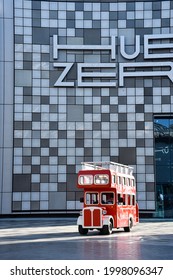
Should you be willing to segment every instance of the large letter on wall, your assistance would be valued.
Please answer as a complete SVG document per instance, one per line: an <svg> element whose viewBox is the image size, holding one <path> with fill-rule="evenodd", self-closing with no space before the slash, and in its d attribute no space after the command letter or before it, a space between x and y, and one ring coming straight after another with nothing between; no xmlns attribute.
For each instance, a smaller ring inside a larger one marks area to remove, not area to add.
<svg viewBox="0 0 173 280"><path fill-rule="evenodd" d="M159 76L162 77L167 76L173 83L173 62L141 62L139 63L120 63L119 66L119 86L124 86L124 78L127 77L155 77ZM149 72L149 67L152 70L150 71ZM167 70L164 69L167 68ZM162 69L163 67L163 71Z"/></svg>
<svg viewBox="0 0 173 280"><path fill-rule="evenodd" d="M73 65L73 63L54 63L54 65L53 63L54 67L59 68L65 68L64 70L59 77L55 83L54 86L68 87L72 87L74 86L74 82L63 82L63 81L67 74L70 70Z"/></svg>
<svg viewBox="0 0 173 280"><path fill-rule="evenodd" d="M127 59L133 59L135 58L139 55L140 51L140 37L138 34L136 37L136 51L132 54L127 54L125 51L125 38L124 36L120 36L120 52L123 57Z"/></svg>
<svg viewBox="0 0 173 280"><path fill-rule="evenodd" d="M173 37L173 34L155 34L153 35L144 35L144 58L147 59L152 59L169 58L173 58L173 45L172 41Z"/></svg>

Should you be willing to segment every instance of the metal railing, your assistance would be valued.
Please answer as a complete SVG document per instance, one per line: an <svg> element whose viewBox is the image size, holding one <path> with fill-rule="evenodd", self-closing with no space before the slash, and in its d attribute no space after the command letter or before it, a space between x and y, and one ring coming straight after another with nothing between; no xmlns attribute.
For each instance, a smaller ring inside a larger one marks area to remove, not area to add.
<svg viewBox="0 0 173 280"><path fill-rule="evenodd" d="M116 173L120 173L130 175L134 174L133 173L133 167L126 165L121 164L109 161L104 161L106 162L81 162L83 171L84 170L100 170L107 169L115 171Z"/></svg>

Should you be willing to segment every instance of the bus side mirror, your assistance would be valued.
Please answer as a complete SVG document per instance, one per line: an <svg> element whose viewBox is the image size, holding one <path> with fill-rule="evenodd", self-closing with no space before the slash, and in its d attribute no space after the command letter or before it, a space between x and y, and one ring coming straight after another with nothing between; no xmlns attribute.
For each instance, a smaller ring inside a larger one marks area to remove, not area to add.
<svg viewBox="0 0 173 280"><path fill-rule="evenodd" d="M81 197L80 200L81 203L84 203L84 197Z"/></svg>

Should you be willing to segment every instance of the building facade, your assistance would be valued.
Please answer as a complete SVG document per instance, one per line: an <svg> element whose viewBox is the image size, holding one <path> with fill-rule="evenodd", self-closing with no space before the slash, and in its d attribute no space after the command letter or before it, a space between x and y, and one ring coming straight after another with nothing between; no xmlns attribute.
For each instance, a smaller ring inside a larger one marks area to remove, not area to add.
<svg viewBox="0 0 173 280"><path fill-rule="evenodd" d="M141 215L168 218L173 217L173 55L173 1L120 1L101 1L68 1L0 0L0 161L0 215L6 214L67 213L78 212L81 207L79 199L82 195L76 187L76 175L83 161L112 161L133 166L137 184L137 198Z"/></svg>

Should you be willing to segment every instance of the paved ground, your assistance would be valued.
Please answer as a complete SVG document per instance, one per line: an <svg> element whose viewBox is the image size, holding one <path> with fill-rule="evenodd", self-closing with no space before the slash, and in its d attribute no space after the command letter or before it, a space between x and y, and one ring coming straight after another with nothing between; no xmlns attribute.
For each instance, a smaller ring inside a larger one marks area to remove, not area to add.
<svg viewBox="0 0 173 280"><path fill-rule="evenodd" d="M151 260L173 260L173 220L164 221L156 220L141 220L139 224L135 226L129 234L120 229L114 231L112 235L105 236L100 235L98 231L90 231L87 236L79 236L75 218L56 218L43 218L27 219L19 218L17 219L0 219L0 260L45 260L43 259L52 260L103 260Z"/></svg>

